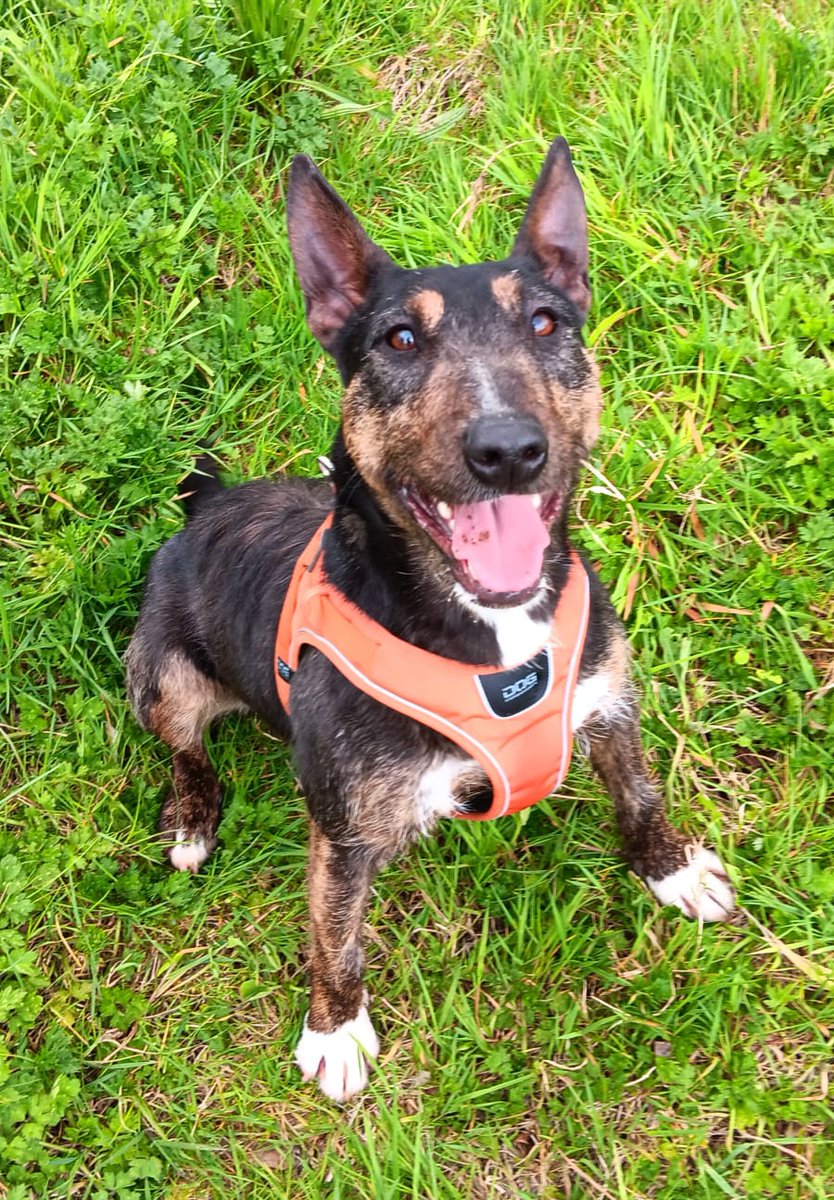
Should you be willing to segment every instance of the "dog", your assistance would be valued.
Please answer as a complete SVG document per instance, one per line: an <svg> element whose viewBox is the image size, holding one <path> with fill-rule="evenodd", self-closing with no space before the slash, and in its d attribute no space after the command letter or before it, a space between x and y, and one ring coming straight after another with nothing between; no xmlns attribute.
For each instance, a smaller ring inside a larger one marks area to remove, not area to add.
<svg viewBox="0 0 834 1200"><path fill-rule="evenodd" d="M310 1002L295 1061L329 1098L341 1102L364 1087L379 1047L363 982L362 920L375 872L444 816L495 816L545 797L562 779L576 734L612 798L627 862L659 900L702 922L724 920L734 909L734 893L720 859L670 825L644 761L625 632L594 569L570 549L567 531L572 492L597 435L602 400L598 372L581 334L591 301L585 200L564 138L550 148L508 259L471 265L402 269L375 243L307 156L294 158L287 195L288 232L310 330L337 364L346 389L327 480L286 478L224 488L209 458L185 483L187 525L155 554L126 663L129 695L139 722L173 749L173 788L161 807L160 831L173 867L196 872L216 845L221 791L203 745L204 731L220 714L247 709L290 741L309 814ZM467 715L455 717L456 695L475 690ZM336 625L359 642L350 652L335 645ZM307 587L302 616L284 598ZM519 711L532 731L514 734ZM314 629L311 605L327 625ZM514 766L500 759L511 742Z"/></svg>

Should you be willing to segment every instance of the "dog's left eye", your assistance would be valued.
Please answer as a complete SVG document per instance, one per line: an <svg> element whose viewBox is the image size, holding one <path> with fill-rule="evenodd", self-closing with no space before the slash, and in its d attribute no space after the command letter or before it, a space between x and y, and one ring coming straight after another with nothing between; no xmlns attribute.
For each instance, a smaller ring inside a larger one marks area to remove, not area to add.
<svg viewBox="0 0 834 1200"><path fill-rule="evenodd" d="M414 333L412 329L406 326L398 326L390 330L386 335L386 340L391 347L398 351L412 351L416 349L416 341Z"/></svg>
<svg viewBox="0 0 834 1200"><path fill-rule="evenodd" d="M537 336L547 336L553 333L556 327L556 320L553 314L547 309L539 309L534 312L530 320L530 326L533 333Z"/></svg>

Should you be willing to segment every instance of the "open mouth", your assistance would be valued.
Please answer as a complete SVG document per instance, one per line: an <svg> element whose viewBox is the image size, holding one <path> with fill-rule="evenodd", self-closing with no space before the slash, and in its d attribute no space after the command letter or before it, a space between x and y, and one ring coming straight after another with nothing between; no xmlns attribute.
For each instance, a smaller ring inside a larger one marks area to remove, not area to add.
<svg viewBox="0 0 834 1200"><path fill-rule="evenodd" d="M455 504L430 500L413 488L407 486L403 491L403 499L415 519L448 558L457 581L479 602L504 605L524 603L537 592L542 577L545 551L550 541L550 528L561 504L561 492L503 495L494 499L467 504Z"/></svg>

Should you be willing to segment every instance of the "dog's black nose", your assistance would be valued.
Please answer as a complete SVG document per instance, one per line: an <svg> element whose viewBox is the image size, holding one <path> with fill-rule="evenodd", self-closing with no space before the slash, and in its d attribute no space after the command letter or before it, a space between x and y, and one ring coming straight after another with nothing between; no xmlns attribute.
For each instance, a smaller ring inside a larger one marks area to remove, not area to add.
<svg viewBox="0 0 834 1200"><path fill-rule="evenodd" d="M510 491L533 481L541 471L547 459L548 447L544 431L538 421L530 415L508 415L497 417L482 416L473 421L465 431L463 439L463 453L470 470L480 482L505 491Z"/></svg>

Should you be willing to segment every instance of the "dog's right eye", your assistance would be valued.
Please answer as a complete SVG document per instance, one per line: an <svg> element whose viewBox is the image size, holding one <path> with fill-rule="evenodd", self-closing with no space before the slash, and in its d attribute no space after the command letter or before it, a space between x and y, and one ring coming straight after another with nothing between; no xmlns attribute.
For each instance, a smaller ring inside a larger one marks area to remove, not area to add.
<svg viewBox="0 0 834 1200"><path fill-rule="evenodd" d="M537 336L548 336L554 332L557 323L554 314L548 309L541 308L535 311L530 320L530 326L533 333Z"/></svg>
<svg viewBox="0 0 834 1200"><path fill-rule="evenodd" d="M416 349L416 340L413 330L407 326L397 326L389 331L386 335L386 340L391 347L398 351L412 351Z"/></svg>

